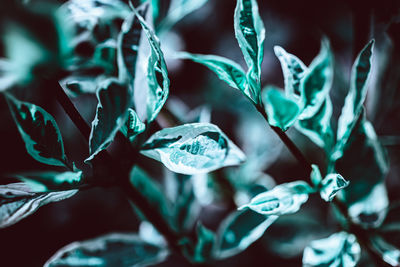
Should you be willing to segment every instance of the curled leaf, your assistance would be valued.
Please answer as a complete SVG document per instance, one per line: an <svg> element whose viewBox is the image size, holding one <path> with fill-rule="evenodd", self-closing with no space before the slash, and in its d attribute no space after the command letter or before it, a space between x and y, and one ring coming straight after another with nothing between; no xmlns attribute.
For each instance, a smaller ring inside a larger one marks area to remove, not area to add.
<svg viewBox="0 0 400 267"><path fill-rule="evenodd" d="M122 127L121 130L124 135L132 142L134 141L136 136L144 131L146 127L144 123L140 121L139 117L133 109L129 108L128 111L128 117L125 123Z"/></svg>
<svg viewBox="0 0 400 267"><path fill-rule="evenodd" d="M348 186L349 182L344 179L340 174L335 174L331 173L326 176L321 182L321 187L320 192L321 198L328 202L333 200L333 199L340 190Z"/></svg>

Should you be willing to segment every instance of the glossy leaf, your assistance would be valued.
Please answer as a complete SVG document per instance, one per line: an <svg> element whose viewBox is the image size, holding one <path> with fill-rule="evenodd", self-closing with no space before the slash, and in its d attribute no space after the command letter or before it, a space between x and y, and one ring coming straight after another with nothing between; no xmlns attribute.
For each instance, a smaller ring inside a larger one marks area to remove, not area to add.
<svg viewBox="0 0 400 267"><path fill-rule="evenodd" d="M136 136L144 131L146 127L144 123L140 121L139 117L133 109L129 108L128 111L128 117L125 123L122 127L121 130L124 135L132 142L134 141Z"/></svg>
<svg viewBox="0 0 400 267"><path fill-rule="evenodd" d="M300 109L296 102L285 96L282 91L273 87L268 87L263 89L262 96L262 100L265 107L265 110L268 116L268 123L273 126L278 127L284 131L286 131L290 126L294 124L299 114Z"/></svg>
<svg viewBox="0 0 400 267"><path fill-rule="evenodd" d="M248 208L254 210L254 211L264 215L280 215L293 213L297 212L300 208L300 206L308 200L308 194L315 191L306 183L301 181L296 181L291 183L281 184L270 190L257 195L250 202L250 203L239 208L239 209L243 209Z"/></svg>
<svg viewBox="0 0 400 267"><path fill-rule="evenodd" d="M0 228L7 227L16 223L33 213L42 206L54 202L60 201L65 199L71 197L79 191L77 190L72 190L55 192L45 193L34 193L30 187L23 183L11 183L13 184L1 185L0 188Z"/></svg>
<svg viewBox="0 0 400 267"><path fill-rule="evenodd" d="M324 102L329 93L332 84L333 78L333 56L331 52L329 43L326 39L321 44L321 49L317 57L313 60L308 69L305 73L304 77L301 81L300 86L301 96L303 107L300 117L300 119L304 119L312 117L320 108L320 107Z"/></svg>
<svg viewBox="0 0 400 267"><path fill-rule="evenodd" d="M261 18L259 14L257 2L256 0L237 0L234 16L234 21L235 35L244 56L244 58L248 67L248 79L254 80L258 86L258 87L252 88L254 90L253 95L258 96L259 92L259 86L261 81L261 65L264 53L264 49L265 29Z"/></svg>
<svg viewBox="0 0 400 267"><path fill-rule="evenodd" d="M6 94L6 99L17 127L24 141L27 152L36 160L45 164L59 166L68 166L67 158L64 152L64 147L62 137L59 129L53 117L39 106L26 102L20 101L8 94Z"/></svg>
<svg viewBox="0 0 400 267"><path fill-rule="evenodd" d="M246 75L241 66L236 63L235 62L223 57L212 55L205 55L193 54L182 52L178 54L179 58L185 59L189 59L197 63L201 64L205 66L215 73L221 80L225 82L230 86L239 90L255 104L257 100L256 95L253 95L246 77Z"/></svg>
<svg viewBox="0 0 400 267"><path fill-rule="evenodd" d="M60 249L45 263L45 267L58 267L79 266L85 267L88 266L118 266L122 267L141 266L145 266L162 262L168 254L168 252L165 247L161 247L144 241L134 234L113 233L89 240L72 243Z"/></svg>
<svg viewBox="0 0 400 267"><path fill-rule="evenodd" d="M328 266L332 267L336 266L351 267L356 266L360 256L361 249L354 235L344 232L340 232L332 235L327 238L313 241L310 244L304 251L303 258L303 266Z"/></svg>
<svg viewBox="0 0 400 267"><path fill-rule="evenodd" d="M169 92L169 81L167 68L163 53L160 47L160 43L158 38L140 14L134 8L135 15L139 21L150 46L150 56L148 60L146 72L147 76L148 90L141 90L143 95L144 93L146 116L147 122L150 122L154 120L160 111L167 99ZM137 105L138 113L141 108ZM136 102L136 104L144 105L144 103L140 103Z"/></svg>
<svg viewBox="0 0 400 267"><path fill-rule="evenodd" d="M266 230L279 216L265 216L257 213L249 209L244 210L236 211L227 217L221 224L219 228L217 238L216 257L221 259L230 257L243 251L262 236Z"/></svg>
<svg viewBox="0 0 400 267"><path fill-rule="evenodd" d="M193 174L209 172L225 166L236 165L244 161L245 157L239 148L235 145L228 138L217 126L207 123L192 123L170 128L166 128L156 133L148 139L143 146L141 152L144 155L162 162L168 169L175 172L189 175Z"/></svg>
<svg viewBox="0 0 400 267"><path fill-rule="evenodd" d="M128 88L115 79L110 79L101 85L101 87L97 92L98 105L97 106L96 115L92 123L92 127L89 142L89 149L90 157L85 161L90 161L101 151L107 148L113 140L117 132L124 124L126 120L128 107L131 105L131 92Z"/></svg>
<svg viewBox="0 0 400 267"><path fill-rule="evenodd" d="M46 172L42 172L21 174L14 176L18 179L24 182L28 185L33 192L47 192L65 190L74 189L81 184L83 177L82 171L72 172L73 171L61 172L57 172L50 171Z"/></svg>
<svg viewBox="0 0 400 267"><path fill-rule="evenodd" d="M312 117L301 120L298 120L295 125L297 130L306 136L318 146L324 149L329 152L333 144L333 132L330 121L332 114L332 105L329 94L319 109Z"/></svg>
<svg viewBox="0 0 400 267"><path fill-rule="evenodd" d="M331 173L326 176L321 182L321 187L320 192L321 198L328 202L333 200L333 199L340 190L348 186L349 182L344 179L340 174L335 174Z"/></svg>
<svg viewBox="0 0 400 267"><path fill-rule="evenodd" d="M374 44L374 40L371 40L363 49L357 57L353 65L351 75L351 81L349 93L346 97L342 112L339 118L338 125L337 138L338 142L336 150L336 158L340 157L342 150L351 134L352 130L358 119L362 111L362 107L366 96L368 87L367 88L368 79L371 68L372 52Z"/></svg>
<svg viewBox="0 0 400 267"><path fill-rule="evenodd" d="M285 87L285 91L288 96L293 97L300 96L301 92L300 91L300 82L304 75L307 68L301 60L295 56L287 52L280 46L275 46L274 49L275 54L280 62L284 78Z"/></svg>

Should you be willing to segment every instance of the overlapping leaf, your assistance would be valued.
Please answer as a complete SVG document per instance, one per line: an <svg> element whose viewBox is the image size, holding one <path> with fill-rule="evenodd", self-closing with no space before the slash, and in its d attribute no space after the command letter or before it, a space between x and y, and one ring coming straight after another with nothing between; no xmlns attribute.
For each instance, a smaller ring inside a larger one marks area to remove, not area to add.
<svg viewBox="0 0 400 267"><path fill-rule="evenodd" d="M129 108L128 111L128 117L125 123L122 127L121 130L124 135L132 142L134 141L136 136L144 131L146 127L144 123L140 121L139 117L133 109Z"/></svg>
<svg viewBox="0 0 400 267"><path fill-rule="evenodd" d="M333 199L339 191L348 186L349 182L344 179L340 174L335 174L331 173L333 174L329 174L321 181L321 185L320 194L322 199L328 202L333 200Z"/></svg>
<svg viewBox="0 0 400 267"><path fill-rule="evenodd" d="M226 136L217 126L207 123L192 123L170 128L166 128L156 133L150 137L142 147L141 154L162 162L168 169L175 172L189 175L208 172L219 168L238 164L244 161L245 157L241 150L229 140Z"/></svg>
<svg viewBox="0 0 400 267"><path fill-rule="evenodd" d="M61 172L47 171L49 172L44 172L28 173L15 175L16 178L26 183L33 192L48 192L64 190L68 190L77 188L82 182L83 176L82 171L72 172L73 171Z"/></svg>

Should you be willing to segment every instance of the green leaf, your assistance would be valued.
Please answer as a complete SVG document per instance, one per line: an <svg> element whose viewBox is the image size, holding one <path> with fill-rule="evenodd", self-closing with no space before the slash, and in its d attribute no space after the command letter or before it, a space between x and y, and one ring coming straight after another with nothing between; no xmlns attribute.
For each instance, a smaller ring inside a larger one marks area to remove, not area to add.
<svg viewBox="0 0 400 267"><path fill-rule="evenodd" d="M251 200L249 204L239 207L239 210L247 208L264 215L280 215L293 213L297 212L300 208L300 206L308 200L308 194L315 191L306 183L302 181L294 181L296 182L287 183L279 185L270 190L257 195Z"/></svg>
<svg viewBox="0 0 400 267"><path fill-rule="evenodd" d="M340 158L342 150L350 136L353 128L357 121L362 111L362 107L366 96L368 87L367 86L369 76L371 68L372 52L374 44L374 40L371 40L362 50L357 57L352 68L350 89L345 101L338 123L337 138L338 141L336 151L336 158Z"/></svg>
<svg viewBox="0 0 400 267"><path fill-rule="evenodd" d="M16 223L33 213L42 206L54 202L60 201L65 199L71 197L79 191L77 190L72 190L55 192L45 193L36 193L32 191L30 187L23 183L11 183L13 184L1 185L0 188L0 228L7 227Z"/></svg>
<svg viewBox="0 0 400 267"><path fill-rule="evenodd" d="M95 119L93 119L89 142L89 150L90 156L84 161L90 161L101 151L107 148L114 138L119 129L123 126L126 120L128 107L131 105L131 91L125 86L115 79L110 79L103 83L97 93L98 102Z"/></svg>
<svg viewBox="0 0 400 267"><path fill-rule="evenodd" d="M295 56L287 52L280 46L275 46L274 49L275 54L278 58L280 62L284 78L285 88L286 95L292 97L297 97L301 95L300 88L300 84L301 80L304 76L307 68L301 60Z"/></svg>
<svg viewBox="0 0 400 267"><path fill-rule="evenodd" d="M258 96L260 91L261 71L261 65L264 53L264 49L265 29L261 18L259 14L257 2L256 0L237 0L234 16L234 21L235 35L244 56L244 58L249 69L247 75L249 80L253 80L258 86L252 88L254 96Z"/></svg>
<svg viewBox="0 0 400 267"><path fill-rule="evenodd" d="M151 53L148 62L146 71L147 75L148 90L141 89L134 92L142 95L137 97L137 99L145 99L144 103L137 102L137 112L145 107L146 113L145 111L147 122L150 122L154 120L160 111L167 99L169 92L169 81L167 68L162 50L161 51L159 39L148 25L142 16L134 9L135 14L141 25L150 46Z"/></svg>
<svg viewBox="0 0 400 267"><path fill-rule="evenodd" d="M162 162L168 169L175 172L189 175L193 174L209 172L224 167L239 164L245 160L245 156L241 150L215 125L207 123L192 123L170 128L166 128L156 133L148 139L142 148L141 153L146 156Z"/></svg>
<svg viewBox="0 0 400 267"><path fill-rule="evenodd" d="M373 127L371 123L366 120L365 115L362 114L353 128L352 132L349 137L347 142L341 151L342 156L334 162L336 171L348 179L350 183L348 187L342 191L345 201L351 203L360 200L370 193L376 184L382 182L388 171L389 165L386 153L384 149L379 142ZM338 155L331 155L335 158Z"/></svg>
<svg viewBox="0 0 400 267"><path fill-rule="evenodd" d="M128 110L128 116L127 120L121 129L122 133L132 142L134 141L136 136L144 131L146 127L144 123L141 122L138 116L134 110L130 108Z"/></svg>
<svg viewBox="0 0 400 267"><path fill-rule="evenodd" d="M45 164L59 166L68 166L67 158L64 152L64 147L62 137L59 129L53 117L39 106L27 102L19 101L10 94L6 94L6 99L17 127L24 141L27 152L36 160Z"/></svg>
<svg viewBox="0 0 400 267"><path fill-rule="evenodd" d="M265 216L257 213L249 209L244 210L235 211L222 222L219 228L217 238L216 257L220 259L227 258L237 254L243 251L262 236L267 228L279 217L277 216Z"/></svg>
<svg viewBox="0 0 400 267"><path fill-rule="evenodd" d="M290 126L294 124L299 114L300 109L296 102L285 96L282 91L276 88L270 86L263 89L262 94L262 100L265 107L265 110L268 116L268 123L273 126L278 127L284 131L286 131Z"/></svg>
<svg viewBox="0 0 400 267"><path fill-rule="evenodd" d="M168 252L165 247L161 247L151 243L146 242L141 239L135 234L131 234L113 233L89 240L72 243L60 249L45 263L44 267L49 267L64 266L62 267L75 266L89 267L96 266L100 267L107 266L118 266L122 267L141 266L145 266L162 262L168 254Z"/></svg>
<svg viewBox="0 0 400 267"><path fill-rule="evenodd" d="M327 238L318 240L312 241L309 246L305 248L303 256L303 266L311 267L312 266L328 266L332 267L336 266L351 267L355 266L360 258L361 249L354 235L344 232L340 232L332 235Z"/></svg>
<svg viewBox="0 0 400 267"><path fill-rule="evenodd" d="M332 103L328 94L324 102L316 113L310 117L305 119L300 120L299 119L295 125L296 129L306 136L318 146L325 149L326 151L330 151L333 144L333 132L330 121L332 114Z"/></svg>
<svg viewBox="0 0 400 267"><path fill-rule="evenodd" d="M168 221L170 220L171 210L169 206L170 203L167 200L159 184L158 184L145 173L142 169L137 166L135 166L132 170L130 174L130 182L141 194L147 198L149 202L154 208L158 210L161 215Z"/></svg>
<svg viewBox="0 0 400 267"><path fill-rule="evenodd" d="M318 111L320 107L324 102L328 94L332 84L333 78L333 56L331 52L329 43L327 40L323 40L321 44L321 48L319 53L315 59L313 60L308 69L304 72L304 77L301 81L300 85L301 97L303 107L302 111L300 115L300 119L310 118Z"/></svg>
<svg viewBox="0 0 400 267"><path fill-rule="evenodd" d="M177 54L178 57L182 59L188 59L205 66L215 73L221 80L225 82L230 86L239 90L254 103L258 102L257 101L256 95L253 95L246 77L246 75L242 68L238 64L233 61L223 57L212 55L207 55L193 54L182 52Z"/></svg>
<svg viewBox="0 0 400 267"><path fill-rule="evenodd" d="M333 199L340 190L348 186L349 182L344 179L340 174L335 174L331 173L326 176L321 182L321 187L320 192L321 198L325 200L327 202L334 200Z"/></svg>
<svg viewBox="0 0 400 267"><path fill-rule="evenodd" d="M83 177L82 171L72 172L73 171L61 172L57 172L50 171L46 172L42 172L21 174L15 175L16 178L24 182L30 187L33 192L47 192L64 190L75 189L81 184Z"/></svg>

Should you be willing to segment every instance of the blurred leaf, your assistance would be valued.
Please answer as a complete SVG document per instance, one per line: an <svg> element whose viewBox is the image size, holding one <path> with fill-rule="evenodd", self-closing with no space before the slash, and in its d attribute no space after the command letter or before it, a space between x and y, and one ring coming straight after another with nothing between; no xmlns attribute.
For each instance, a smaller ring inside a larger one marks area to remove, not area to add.
<svg viewBox="0 0 400 267"><path fill-rule="evenodd" d="M293 213L297 212L300 208L300 206L308 200L308 194L315 191L306 182L300 181L296 181L289 183L281 184L268 191L259 194L252 199L250 203L239 208L239 209L243 209L248 208L254 210L254 211L264 215L280 215Z"/></svg>
<svg viewBox="0 0 400 267"><path fill-rule="evenodd" d="M301 92L300 91L300 82L304 75L307 68L301 60L295 56L285 51L282 47L278 46L274 46L274 51L276 55L280 62L284 78L285 86L285 91L287 96L292 97L300 96Z"/></svg>
<svg viewBox="0 0 400 267"><path fill-rule="evenodd" d="M17 127L24 141L27 152L36 160L45 164L59 166L68 166L67 158L64 152L64 147L62 137L59 129L53 117L39 106L27 102L19 101L10 94L6 94L6 99Z"/></svg>
<svg viewBox="0 0 400 267"><path fill-rule="evenodd" d="M322 176L321 174L318 166L314 164L312 164L312 173L311 171L310 178L312 183L315 187L319 187L322 180Z"/></svg>
<svg viewBox="0 0 400 267"><path fill-rule="evenodd" d="M265 216L257 213L249 209L244 210L235 211L225 219L220 225L218 232L217 238L216 257L220 259L227 258L237 254L243 251L262 236L267 228L279 217L277 216Z"/></svg>
<svg viewBox="0 0 400 267"><path fill-rule="evenodd" d="M208 261L212 259L213 255L213 251L215 242L215 233L205 227L200 223L197 224L196 231L197 242L193 245L189 243L185 243L185 253L188 258L194 263L203 263Z"/></svg>
<svg viewBox="0 0 400 267"><path fill-rule="evenodd" d="M168 252L165 247L161 247L144 241L134 234L113 233L89 240L85 241L72 243L60 249L45 263L44 267L51 267L62 266L66 267L71 266L118 266L122 267L141 266L145 266L162 262L168 254Z"/></svg>
<svg viewBox="0 0 400 267"><path fill-rule="evenodd" d="M257 85L251 87L252 93L256 98L256 103L260 102L258 96L260 94L261 70L261 65L264 53L264 49L265 29L261 18L259 14L257 2L256 0L237 0L234 16L234 21L235 35L244 56L244 58L249 69L247 75L248 79L254 81Z"/></svg>
<svg viewBox="0 0 400 267"><path fill-rule="evenodd" d="M95 94L98 88L98 85L104 83L104 81L108 80L110 77L104 75L100 75L95 77L89 76L70 75L61 81L60 84L67 92L69 95L73 97L78 96L82 94Z"/></svg>
<svg viewBox="0 0 400 267"><path fill-rule="evenodd" d="M221 80L225 82L230 86L239 90L254 103L256 104L257 100L256 95L253 95L246 77L246 75L240 65L235 62L223 57L212 55L207 55L193 54L182 52L176 55L182 59L188 59L205 66L215 73Z"/></svg>
<svg viewBox="0 0 400 267"><path fill-rule="evenodd" d="M138 19L141 25L150 46L151 52L150 56L148 60L147 69L147 76L148 90L134 91L137 92L141 92L141 94L147 94L145 98L147 102L143 103L137 103L135 104L146 105L146 114L147 122L151 122L155 119L162 107L166 101L169 93L169 81L167 68L164 57L163 53L160 47L160 43L157 37L152 29L148 25L142 16L134 8L135 15ZM136 109L142 109L137 106Z"/></svg>
<svg viewBox="0 0 400 267"><path fill-rule="evenodd" d="M119 129L123 126L126 120L127 110L131 103L131 91L125 86L115 79L109 79L102 84L97 92L98 103L95 118L92 123L92 127L89 142L89 150L90 156L84 161L90 161L101 151L107 148L114 138Z"/></svg>
<svg viewBox="0 0 400 267"><path fill-rule="evenodd" d="M192 123L170 128L166 128L156 133L150 137L142 147L141 153L146 156L162 162L168 169L175 172L189 175L193 174L209 172L225 166L237 165L245 160L245 156L241 151L217 126L207 123Z"/></svg>
<svg viewBox="0 0 400 267"><path fill-rule="evenodd" d="M377 235L373 235L370 239L371 242L375 250L381 255L383 260L391 266L399 266L400 264L400 251L399 246L395 247L384 240L381 236Z"/></svg>
<svg viewBox="0 0 400 267"><path fill-rule="evenodd" d="M73 189L77 188L82 181L83 177L82 171L72 172L73 171L61 172L57 172L47 171L49 172L44 172L30 173L15 175L15 177L24 182L30 187L33 192L47 192L65 190Z"/></svg>
<svg viewBox="0 0 400 267"><path fill-rule="evenodd" d="M144 123L141 122L138 116L134 110L130 108L128 110L128 117L125 123L121 128L122 133L132 142L134 141L136 136L144 131L146 127Z"/></svg>
<svg viewBox="0 0 400 267"><path fill-rule="evenodd" d="M140 223L139 228L139 232L138 234L141 239L146 242L160 246L166 246L166 241L164 238L150 222L144 220Z"/></svg>
<svg viewBox="0 0 400 267"><path fill-rule="evenodd" d="M332 55L329 43L326 39L321 42L321 48L319 54L314 59L311 63L308 69L304 72L304 77L301 81L300 86L301 96L303 107L302 111L300 115L300 119L304 119L312 117L320 108L324 102L328 94L332 84L333 78L333 55Z"/></svg>
<svg viewBox="0 0 400 267"><path fill-rule="evenodd" d="M278 127L284 131L286 131L290 126L294 124L298 116L300 110L299 107L295 101L288 98L279 89L270 86L262 90L262 101L265 107L265 110L268 116L268 123L273 126Z"/></svg>
<svg viewBox="0 0 400 267"><path fill-rule="evenodd" d="M332 173L326 176L321 182L321 187L320 192L321 198L327 202L332 201L333 199L340 190L348 186L349 182L344 179L340 174L336 174Z"/></svg>
<svg viewBox="0 0 400 267"><path fill-rule="evenodd" d="M4 91L10 88L15 85L18 81L18 74L13 71L13 65L9 60L0 58L0 92Z"/></svg>
<svg viewBox="0 0 400 267"><path fill-rule="evenodd" d="M394 202L396 203L391 204L389 208L387 210L387 215L385 219L381 225L377 230L377 235L378 233L381 238L383 238L385 242L394 246L399 250L400 248L400 206L399 202Z"/></svg>
<svg viewBox="0 0 400 267"><path fill-rule="evenodd" d="M133 186L148 200L152 207L159 211L162 216L168 221L170 220L171 211L170 210L169 203L165 197L165 196L159 185L151 178L140 168L136 165L132 170L130 174L130 181Z"/></svg>
<svg viewBox="0 0 400 267"><path fill-rule="evenodd" d="M362 107L366 96L368 87L367 86L368 79L371 67L372 51L374 44L374 40L371 40L363 49L357 57L352 68L350 89L347 96L338 122L337 139L337 143L334 158L337 159L342 155L344 146L345 146L362 111Z"/></svg>
<svg viewBox="0 0 400 267"><path fill-rule="evenodd" d="M361 249L354 235L344 232L340 232L332 235L327 238L323 239L317 240L312 241L309 246L305 248L303 256L303 266L328 266L332 267L336 266L351 267L356 266L360 256Z"/></svg>
<svg viewBox="0 0 400 267"><path fill-rule="evenodd" d="M332 114L332 103L328 94L324 102L316 113L310 117L302 120L298 120L295 125L297 130L306 136L318 146L325 149L326 151L330 151L333 144L333 132L330 121Z"/></svg>
<svg viewBox="0 0 400 267"><path fill-rule="evenodd" d="M79 191L77 190L72 190L55 192L45 193L36 193L32 191L30 187L23 183L11 183L13 184L0 185L0 228L5 228L18 222L33 213L42 206L54 202L60 201L65 199L71 197Z"/></svg>

